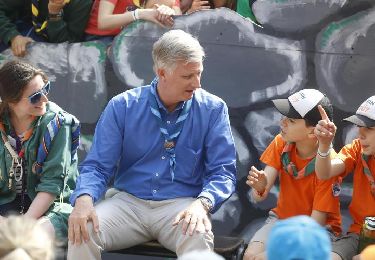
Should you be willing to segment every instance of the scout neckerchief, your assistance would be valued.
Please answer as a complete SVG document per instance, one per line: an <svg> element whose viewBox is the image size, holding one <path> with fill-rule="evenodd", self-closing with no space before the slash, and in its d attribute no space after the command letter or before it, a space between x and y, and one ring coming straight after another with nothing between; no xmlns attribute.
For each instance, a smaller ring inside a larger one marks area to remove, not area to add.
<svg viewBox="0 0 375 260"><path fill-rule="evenodd" d="M363 171L368 180L370 184L370 187L372 195L375 196L375 185L374 178L369 168L368 163L370 156L364 154L363 153L361 157L362 159Z"/></svg>
<svg viewBox="0 0 375 260"><path fill-rule="evenodd" d="M47 17L41 18L40 16L39 18L40 12L39 8L40 0L31 0L32 21L33 26L37 34L44 35L42 36L47 37L47 35L45 32L48 23L47 21ZM63 2L68 3L70 2L70 0L66 0Z"/></svg>
<svg viewBox="0 0 375 260"><path fill-rule="evenodd" d="M23 172L24 174L23 165L23 161L25 154L25 147L24 145L29 138L33 135L34 129L33 127L29 127L29 129L23 134L21 148L20 146L18 154L13 148L9 142L8 137L7 137L4 124L0 121L0 130L3 141L5 146L12 157L12 164L9 170L8 187L10 189L12 189L13 183L13 178L17 182L22 181L21 202L20 214L24 214L24 208L25 204L24 200L25 192L25 182L23 179ZM16 172L18 171L21 173L17 179ZM34 122L34 116L33 119Z"/></svg>
<svg viewBox="0 0 375 260"><path fill-rule="evenodd" d="M14 150L10 144L6 134L4 125L1 121L0 124L0 130L3 141L5 146L12 157L12 164L9 170L9 189L13 188L12 187L12 182L13 178L15 178L15 174L14 169L19 169L21 173L21 174L18 180L16 178L15 181L20 181L22 178L23 169L22 164L22 159L24 158L25 152L25 146L23 145L19 153L18 153ZM29 128L24 134L23 138L22 143L23 144L31 137L33 133L34 128Z"/></svg>
<svg viewBox="0 0 375 260"><path fill-rule="evenodd" d="M151 83L151 88L149 96L150 110L157 120L162 134L165 138L164 147L166 151L170 156L170 168L172 183L174 179L174 170L176 166L175 149L176 143L180 133L181 133L184 123L189 113L192 103L192 98L184 103L182 110L179 115L176 121L174 129L169 133L166 126L166 122L163 121L160 113L157 98L156 88L158 83L158 78L155 78Z"/></svg>
<svg viewBox="0 0 375 260"><path fill-rule="evenodd" d="M311 159L309 163L302 169L299 171L297 171L297 167L294 163L290 161L290 153L295 147L295 143L291 142L288 142L284 147L282 153L281 158L284 170L295 179L299 179L308 176L314 172L315 170L315 162L316 158Z"/></svg>

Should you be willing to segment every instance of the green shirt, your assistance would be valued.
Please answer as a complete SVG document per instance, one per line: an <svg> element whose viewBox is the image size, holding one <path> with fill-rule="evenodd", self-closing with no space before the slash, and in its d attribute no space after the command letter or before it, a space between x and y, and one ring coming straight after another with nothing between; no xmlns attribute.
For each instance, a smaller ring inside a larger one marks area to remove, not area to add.
<svg viewBox="0 0 375 260"><path fill-rule="evenodd" d="M72 209L68 202L70 195L74 189L76 178L78 174L77 165L77 160L71 161L71 130L70 123L73 117L64 111L54 103L50 102L47 105L47 112L42 116L37 119L34 123L34 131L29 140L24 143L27 172L27 193L31 200L35 198L38 192L47 192L56 195L56 200L45 215L52 211L55 212L70 213ZM42 139L45 131L47 131L47 124L55 117L56 113L61 113L65 119L63 124L54 138L49 149L48 155L43 165L41 176L36 175L32 171L32 166L36 160L37 150ZM12 165L12 158L9 152L5 146L3 141L0 137L0 205L13 201L16 197L15 184L14 179L12 187L9 187L9 170ZM9 119L5 118L3 121L6 129L9 129ZM59 202L61 198L63 203Z"/></svg>
<svg viewBox="0 0 375 260"><path fill-rule="evenodd" d="M92 0L70 0L70 2L63 7L63 18L58 21L48 21L46 32L48 37L48 42L55 43L59 43L67 41L70 42L79 42L83 40L84 32L90 13L92 4ZM28 18L31 22L31 0L0 0L0 39L6 44L10 44L11 39L20 34L17 30L16 25L13 23L18 19ZM47 20L48 14L48 0L39 0L39 7L40 17L45 17Z"/></svg>

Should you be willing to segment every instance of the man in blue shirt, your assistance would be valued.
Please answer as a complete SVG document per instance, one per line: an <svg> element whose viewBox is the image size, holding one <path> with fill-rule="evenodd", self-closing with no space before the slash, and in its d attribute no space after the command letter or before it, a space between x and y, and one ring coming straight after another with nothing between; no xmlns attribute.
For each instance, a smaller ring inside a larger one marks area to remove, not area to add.
<svg viewBox="0 0 375 260"><path fill-rule="evenodd" d="M111 250L130 247L145 242L156 239L164 246L180 255L191 250L213 249L213 241L209 213L215 211L233 192L235 188L236 161L235 148L230 126L227 106L221 99L201 89L200 82L203 66L204 51L198 41L189 34L179 30L171 30L163 35L153 46L154 70L157 76L150 85L129 90L113 98L106 107L97 125L91 151L80 167L80 173L75 190L71 197L71 202L74 208L69 220L69 241L68 259L100 259L101 250ZM110 195L106 194L106 199L93 206L102 196L114 176L114 187Z"/></svg>

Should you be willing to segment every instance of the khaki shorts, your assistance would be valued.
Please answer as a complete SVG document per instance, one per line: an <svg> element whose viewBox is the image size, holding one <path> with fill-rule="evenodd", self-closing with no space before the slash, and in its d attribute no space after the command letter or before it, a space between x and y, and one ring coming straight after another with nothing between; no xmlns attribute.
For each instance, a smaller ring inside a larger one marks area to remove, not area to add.
<svg viewBox="0 0 375 260"><path fill-rule="evenodd" d="M332 246L332 252L336 253L337 254L344 260L352 260L353 256L357 255L358 248L359 242L359 235L354 233L349 233L346 235L344 235L335 239L333 239Z"/></svg>
<svg viewBox="0 0 375 260"><path fill-rule="evenodd" d="M253 242L260 242L266 245L266 242L268 238L270 232L272 228L278 219L278 216L272 211L270 211L269 214L268 218L266 220L264 225L255 233L253 237L250 241L250 243Z"/></svg>

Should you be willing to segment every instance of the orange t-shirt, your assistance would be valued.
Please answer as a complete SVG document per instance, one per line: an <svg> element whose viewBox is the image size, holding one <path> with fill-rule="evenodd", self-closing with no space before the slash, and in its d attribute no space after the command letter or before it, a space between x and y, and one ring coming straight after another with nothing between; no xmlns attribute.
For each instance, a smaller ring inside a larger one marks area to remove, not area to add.
<svg viewBox="0 0 375 260"><path fill-rule="evenodd" d="M99 30L98 25L98 19L99 5L101 0L95 0L94 4L93 4L89 20L86 27L85 32L89 34L95 35L106 36L115 36L120 33L121 29L121 28L106 30ZM131 6L135 8L136 7L132 0L105 0L115 5L113 12L113 14L120 14L126 12L127 8Z"/></svg>
<svg viewBox="0 0 375 260"><path fill-rule="evenodd" d="M279 172L279 177L280 189L276 208L272 209L280 219L284 219L290 217L298 215L306 215L311 216L313 210L328 212L326 225L330 226L331 230L337 235L341 233L341 221L339 197L337 196L333 196L333 186L337 179L336 177L329 180L319 180L314 172L310 175L300 179L296 179L289 175L283 168L281 157L283 149L286 143L282 138L281 135L277 135L261 156L260 160L264 163L278 170ZM297 154L295 147L290 153L290 159L296 166L299 171L308 164L311 159L301 159Z"/></svg>
<svg viewBox="0 0 375 260"><path fill-rule="evenodd" d="M353 172L353 193L351 202L349 206L349 210L352 217L353 221L348 231L354 233L359 233L363 223L365 216L375 216L375 199L371 192L370 184L368 180L363 171L362 161L361 156L361 145L358 139L356 139L350 144L344 146L338 154L337 158L342 160L345 164L345 173L342 174L344 177ZM373 176L375 177L375 161L374 156L371 156L368 162L368 165Z"/></svg>

